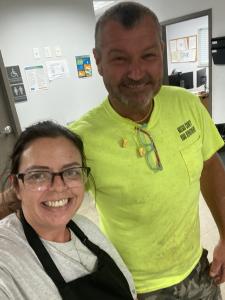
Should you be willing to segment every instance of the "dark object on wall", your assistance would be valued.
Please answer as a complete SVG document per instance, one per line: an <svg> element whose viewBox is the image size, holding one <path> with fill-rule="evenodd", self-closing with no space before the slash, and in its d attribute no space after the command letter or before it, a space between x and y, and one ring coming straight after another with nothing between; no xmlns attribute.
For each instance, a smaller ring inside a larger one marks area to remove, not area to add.
<svg viewBox="0 0 225 300"><path fill-rule="evenodd" d="M225 35L224 37L220 37L212 38L211 41L211 47L212 55L214 63L215 64L225 64Z"/></svg>

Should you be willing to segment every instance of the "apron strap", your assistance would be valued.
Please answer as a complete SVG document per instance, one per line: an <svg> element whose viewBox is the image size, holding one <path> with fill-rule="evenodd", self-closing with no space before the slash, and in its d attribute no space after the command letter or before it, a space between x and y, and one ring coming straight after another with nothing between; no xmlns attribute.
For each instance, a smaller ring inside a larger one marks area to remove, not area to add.
<svg viewBox="0 0 225 300"><path fill-rule="evenodd" d="M22 210L20 210L20 213L21 221L24 231L26 237L30 245L34 251L41 263L46 272L54 282L58 289L60 289L64 287L66 283L64 279L55 264L48 252L45 248L41 240L37 234L34 230L26 220L23 214Z"/></svg>
<svg viewBox="0 0 225 300"><path fill-rule="evenodd" d="M78 227L74 221L70 220L68 224L67 223L67 227L69 227L79 239L88 249L98 257L99 255L103 252L101 248L99 248L96 244L92 243L79 227Z"/></svg>
<svg viewBox="0 0 225 300"><path fill-rule="evenodd" d="M90 274L82 278L79 278L71 282L67 283L65 281L42 242L38 235L32 227L26 220L21 209L20 215L21 217L21 222L28 242L34 251L46 272L58 289L62 299L89 299L86 292L83 298L83 288L90 285L92 291L97 292L97 294L101 296L104 294L104 299L108 299L105 296L105 292L99 292L103 289L111 285L111 281L115 283L113 287L121 289L121 294L118 299L133 299L129 289L128 283L124 275L110 256L103 250L91 242L79 227L71 220L67 225L87 248L95 254L98 258L98 270L100 270L104 279L109 276L110 282L103 280L98 281L101 276L94 274ZM104 268L105 263L110 266L109 270ZM117 299L114 294L111 299ZM103 298L102 297L98 297L99 300Z"/></svg>

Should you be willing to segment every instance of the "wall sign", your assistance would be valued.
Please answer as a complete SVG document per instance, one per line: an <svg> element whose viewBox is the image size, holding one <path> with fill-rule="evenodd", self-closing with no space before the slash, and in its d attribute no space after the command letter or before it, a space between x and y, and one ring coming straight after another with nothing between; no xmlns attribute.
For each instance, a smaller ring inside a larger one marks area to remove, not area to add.
<svg viewBox="0 0 225 300"><path fill-rule="evenodd" d="M14 101L17 102L27 101L27 98L25 89L22 78L20 70L19 65L15 65L17 66L12 66L6 67L8 78L12 92L14 97Z"/></svg>

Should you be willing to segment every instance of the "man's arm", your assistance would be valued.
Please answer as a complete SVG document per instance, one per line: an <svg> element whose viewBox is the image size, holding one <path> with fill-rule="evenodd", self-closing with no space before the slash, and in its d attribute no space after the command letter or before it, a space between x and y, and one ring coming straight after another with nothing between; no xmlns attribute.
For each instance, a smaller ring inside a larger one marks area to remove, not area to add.
<svg viewBox="0 0 225 300"><path fill-rule="evenodd" d="M220 235L220 239L217 245L214 250L213 257L213 261L210 268L210 276L214 277L216 283L220 283L225 282L225 169L221 160L218 155L219 154L214 154L211 158L204 162L204 164L200 182L201 184L201 191L204 198L210 210L217 225L218 230Z"/></svg>

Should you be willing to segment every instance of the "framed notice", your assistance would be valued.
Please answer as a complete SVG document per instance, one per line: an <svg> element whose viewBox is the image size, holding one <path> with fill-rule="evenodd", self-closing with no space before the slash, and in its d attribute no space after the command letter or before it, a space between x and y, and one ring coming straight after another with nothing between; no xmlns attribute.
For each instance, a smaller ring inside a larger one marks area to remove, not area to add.
<svg viewBox="0 0 225 300"><path fill-rule="evenodd" d="M197 58L197 37L198 36L194 35L193 36L189 36L170 40L169 43L170 53L171 63L178 63L191 62L195 62Z"/></svg>

